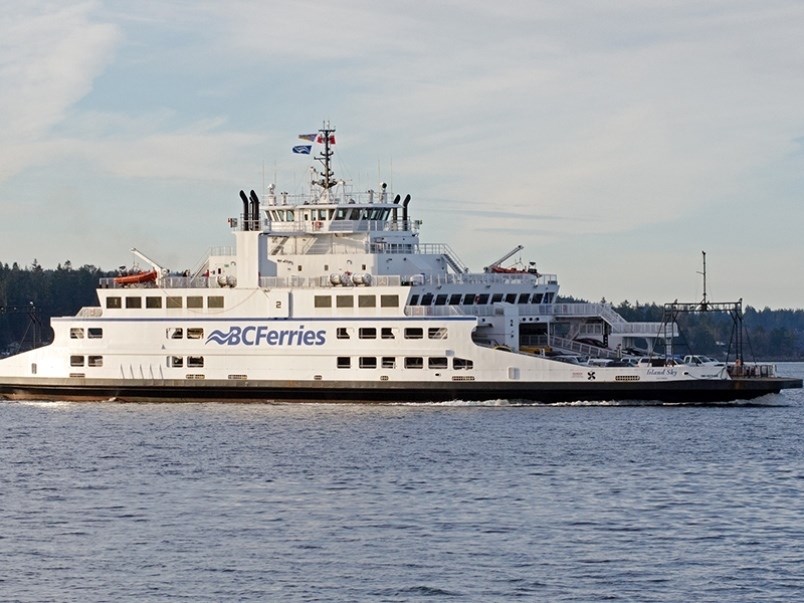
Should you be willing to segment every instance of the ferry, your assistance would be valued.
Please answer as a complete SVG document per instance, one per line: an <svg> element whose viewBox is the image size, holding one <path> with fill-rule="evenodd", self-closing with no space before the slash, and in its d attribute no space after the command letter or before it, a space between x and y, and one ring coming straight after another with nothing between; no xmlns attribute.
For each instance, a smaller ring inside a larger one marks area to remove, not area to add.
<svg viewBox="0 0 804 603"><path fill-rule="evenodd" d="M336 131L326 123L316 134L302 137L316 143L310 188L303 196L279 193L273 184L261 193L240 191L239 214L228 221L236 244L231 248L212 248L194 270L174 274L136 249L131 251L151 268L99 282L97 306L82 308L75 316L52 318L53 343L0 360L0 397L13 400L123 401L384 402L505 401L528 403L587 401L651 401L701 404L750 399L802 386L801 380L779 377L772 365L745 364L740 351L735 363L716 366L673 361L672 342L679 334L675 320L652 323L629 323L607 303L561 303L557 275L539 272L533 264L504 267L521 245L480 271L470 271L447 244L420 242L421 222L410 217L411 195L394 195L384 182L374 190L357 192L331 170ZM637 362L632 352L642 344L643 357ZM652 354L657 341L663 342L661 356Z"/></svg>

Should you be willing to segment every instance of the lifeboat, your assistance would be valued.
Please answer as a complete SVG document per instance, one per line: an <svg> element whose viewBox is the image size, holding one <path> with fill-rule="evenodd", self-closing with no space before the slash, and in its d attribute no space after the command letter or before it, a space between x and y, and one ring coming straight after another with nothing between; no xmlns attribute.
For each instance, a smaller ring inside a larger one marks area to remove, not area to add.
<svg viewBox="0 0 804 603"><path fill-rule="evenodd" d="M149 272L139 272L139 273L115 277L114 280L115 284L120 285L130 285L146 283L155 281L157 277L157 273L156 269Z"/></svg>
<svg viewBox="0 0 804 603"><path fill-rule="evenodd" d="M514 267L506 268L499 266L492 266L489 270L493 273L503 273L508 274L521 273L525 273L525 271Z"/></svg>

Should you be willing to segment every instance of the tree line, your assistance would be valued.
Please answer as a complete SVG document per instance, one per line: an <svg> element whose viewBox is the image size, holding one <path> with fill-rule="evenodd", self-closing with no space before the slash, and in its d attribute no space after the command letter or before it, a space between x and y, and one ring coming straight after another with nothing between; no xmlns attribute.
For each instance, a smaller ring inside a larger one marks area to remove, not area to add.
<svg viewBox="0 0 804 603"><path fill-rule="evenodd" d="M0 263L0 353L9 353L51 341L52 335L49 326L50 318L56 316L73 316L81 307L97 305L96 288L100 278L115 276L117 271L105 271L92 265L84 265L75 269L69 260L53 269L45 269L35 259L30 266L20 267L16 262L11 265ZM798 309L760 310L747 305L742 313L745 328L744 349L746 359L777 360L804 360L804 310ZM677 353L696 353L724 358L729 351L733 338L733 321L728 315L714 312L681 315L677 320L682 335L674 345ZM635 322L661 322L663 318L663 306L655 303L631 303L626 300L612 307L627 320ZM563 296L560 301L585 301Z"/></svg>
<svg viewBox="0 0 804 603"><path fill-rule="evenodd" d="M72 316L82 307L97 305L96 288L101 277L114 276L116 272L106 272L92 265L85 265L75 269L69 260L53 269L45 269L35 259L31 266L21 267L15 262L10 266L6 263L0 263L0 353L9 354L51 341L50 318L56 316Z"/></svg>

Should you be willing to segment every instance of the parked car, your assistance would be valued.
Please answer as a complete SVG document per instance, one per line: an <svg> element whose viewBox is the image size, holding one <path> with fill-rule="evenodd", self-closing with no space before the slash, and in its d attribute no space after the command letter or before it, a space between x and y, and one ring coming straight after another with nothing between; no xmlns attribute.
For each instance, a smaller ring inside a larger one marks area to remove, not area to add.
<svg viewBox="0 0 804 603"><path fill-rule="evenodd" d="M682 362L687 365L696 366L703 366L724 367L725 363L703 355L685 355Z"/></svg>

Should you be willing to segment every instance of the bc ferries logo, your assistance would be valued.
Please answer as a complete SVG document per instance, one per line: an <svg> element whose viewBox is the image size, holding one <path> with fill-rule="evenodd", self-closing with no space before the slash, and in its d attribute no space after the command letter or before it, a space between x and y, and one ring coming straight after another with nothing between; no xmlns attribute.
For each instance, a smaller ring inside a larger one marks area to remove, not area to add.
<svg viewBox="0 0 804 603"><path fill-rule="evenodd" d="M326 341L326 330L306 330L302 324L298 329L287 329L277 330L262 326L249 325L244 327L236 326L231 326L228 331L214 330L207 338L205 344L215 343L221 345L236 346L234 345L257 346L263 345L272 346L317 346L324 345Z"/></svg>

